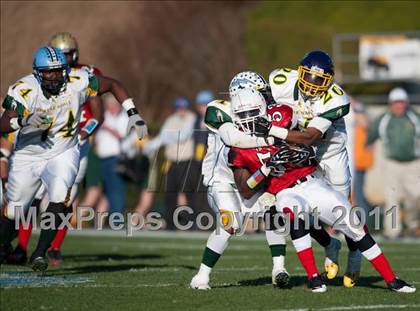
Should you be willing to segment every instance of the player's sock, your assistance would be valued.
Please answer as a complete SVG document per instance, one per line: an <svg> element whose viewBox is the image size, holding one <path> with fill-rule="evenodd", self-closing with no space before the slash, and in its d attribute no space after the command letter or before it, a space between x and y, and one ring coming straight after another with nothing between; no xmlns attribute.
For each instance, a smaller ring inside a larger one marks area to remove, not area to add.
<svg viewBox="0 0 420 311"><path fill-rule="evenodd" d="M46 212L52 213L55 217L54 218L54 229L50 228L48 229L41 229L39 240L36 248L31 257L32 258L41 257L45 257L46 252L50 246L57 232L57 229L61 223L62 220L59 216L60 213L64 213L65 209L65 205L62 203L56 203L50 202L46 210Z"/></svg>
<svg viewBox="0 0 420 311"><path fill-rule="evenodd" d="M27 227L22 224L19 225L18 240L18 244L21 249L26 251L31 235L33 227L32 223L29 223Z"/></svg>
<svg viewBox="0 0 420 311"><path fill-rule="evenodd" d="M317 241L323 248L328 247L331 243L331 237L325 229L321 227L320 229L317 229L312 226L310 228L310 233L311 237Z"/></svg>
<svg viewBox="0 0 420 311"><path fill-rule="evenodd" d="M286 250L285 237L280 233L273 230L266 230L265 235L266 233L266 238L269 245L270 250L273 262L273 268L274 270L278 269L281 270L286 268L284 266Z"/></svg>
<svg viewBox="0 0 420 311"><path fill-rule="evenodd" d="M298 258L306 272L308 279L312 278L312 277L320 274L317 269L313 251L312 247L310 246L311 238L309 234L294 240L292 237L292 241L296 249ZM309 242L309 247L307 246Z"/></svg>
<svg viewBox="0 0 420 311"><path fill-rule="evenodd" d="M345 236L346 241L349 251L357 251L359 250L358 243L359 242L356 242L350 239L349 237Z"/></svg>
<svg viewBox="0 0 420 311"><path fill-rule="evenodd" d="M212 232L208 239L206 247L203 254L202 263L200 267L199 273L203 273L209 275L212 269L215 265L227 247L229 239L231 238L231 234L222 229L220 230L216 230Z"/></svg>
<svg viewBox="0 0 420 311"><path fill-rule="evenodd" d="M0 245L3 245L9 243L16 237L18 232L15 228L15 220L11 220L1 213L0 214Z"/></svg>
<svg viewBox="0 0 420 311"><path fill-rule="evenodd" d="M388 261L377 244L371 236L370 234L366 234L358 243L359 249L364 257L368 259L374 267L387 283L391 282L395 277L395 275L390 266Z"/></svg>
<svg viewBox="0 0 420 311"><path fill-rule="evenodd" d="M295 226L294 222L292 217L290 225L290 233L294 247L295 247L299 260L301 263L307 274L308 280L315 276L320 274L317 269L315 260L313 250L311 246L311 237L309 231L305 229L305 222L301 219L297 219L297 226Z"/></svg>
<svg viewBox="0 0 420 311"><path fill-rule="evenodd" d="M63 242L68 230L68 227L63 227L65 228L58 229L54 239L51 244L51 249L58 250L60 249L63 243Z"/></svg>

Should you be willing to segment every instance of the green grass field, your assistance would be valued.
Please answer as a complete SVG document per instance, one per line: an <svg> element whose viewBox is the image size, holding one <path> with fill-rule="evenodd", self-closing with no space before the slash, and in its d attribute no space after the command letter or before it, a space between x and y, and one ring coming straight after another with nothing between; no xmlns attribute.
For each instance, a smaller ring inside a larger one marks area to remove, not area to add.
<svg viewBox="0 0 420 311"><path fill-rule="evenodd" d="M172 234L146 232L130 238L118 236L69 235L63 250L66 260L60 267L52 268L43 276L33 272L27 267L1 266L1 279L0 307L2 311L9 310L297 310L378 310L389 309L420 310L420 292L410 295L390 292L368 262L364 261L362 278L359 287L348 290L341 285L341 278L331 283L326 294L314 294L308 291L303 269L299 265L292 246L288 244L287 267L292 276L292 289L276 289L271 286L271 259L263 235L250 235L234 239L214 270L210 291L195 291L187 287L200 262L207 235L194 233ZM420 244L416 241L383 242L381 245L400 277L419 286L420 282ZM323 258L322 249L315 247L319 268ZM345 246L340 258L344 270Z"/></svg>

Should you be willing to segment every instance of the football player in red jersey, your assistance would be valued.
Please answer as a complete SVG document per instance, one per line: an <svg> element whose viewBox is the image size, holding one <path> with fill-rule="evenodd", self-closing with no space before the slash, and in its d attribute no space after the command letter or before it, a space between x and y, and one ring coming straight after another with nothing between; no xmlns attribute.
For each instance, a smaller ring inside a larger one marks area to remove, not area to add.
<svg viewBox="0 0 420 311"><path fill-rule="evenodd" d="M350 213L351 205L343 194L334 190L315 174L316 166L315 155L312 149L306 145L292 146L282 143L275 147L274 146L251 149L244 149L232 148L229 155L229 162L234 172L235 182L243 198L250 198L258 191L264 190L276 197L276 211L288 214L293 222L290 227L290 234L299 259L307 274L309 285L313 292L326 292L326 286L317 269L311 244L310 232L305 220L304 213L313 215L315 212L321 221L336 228L355 242L365 258L367 258L383 278L390 290L403 293L413 293L417 289L396 277L385 256L370 234L365 232L362 226L356 226L359 222L355 213ZM263 96L257 90L245 89L238 92L231 100L233 120L240 129L250 134L255 134L259 131L257 119L262 118L267 118L267 112L272 119L276 114L276 120L270 120L274 125L290 129L293 125L293 109L286 105L277 105L266 108L266 103ZM334 207L344 207L339 210Z"/></svg>
<svg viewBox="0 0 420 311"><path fill-rule="evenodd" d="M102 102L100 97L92 97L83 104L79 125L80 164L75 183L72 188L68 207L74 210L76 206L72 207L77 195L79 185L85 177L90 146L88 138L100 125L103 122L104 114ZM67 61L71 68L84 69L91 75L102 76L102 72L98 68L78 63L79 56L79 52L77 40L68 32L62 32L53 35L49 43L50 46L61 49L66 57ZM18 244L14 251L7 257L7 262L11 264L24 264L27 260L26 252L32 230L32 223L27 227L20 226L18 236ZM48 252L49 263L53 266L58 266L63 260L60 250L69 227L65 227L57 230L55 237ZM34 206L39 206L44 195L44 187L41 186L32 204Z"/></svg>

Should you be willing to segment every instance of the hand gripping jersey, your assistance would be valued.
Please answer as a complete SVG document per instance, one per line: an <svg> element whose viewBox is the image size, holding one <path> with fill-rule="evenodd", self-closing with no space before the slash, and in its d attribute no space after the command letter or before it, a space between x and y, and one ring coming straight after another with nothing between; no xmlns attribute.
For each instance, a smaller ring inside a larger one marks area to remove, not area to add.
<svg viewBox="0 0 420 311"><path fill-rule="evenodd" d="M216 100L208 104L204 121L206 126L210 131L207 141L207 151L203 161L202 167L203 183L205 186L209 186L216 182L221 182L234 184L233 174L227 163L227 156L229 149L222 141L218 134L218 130L225 122L232 122L230 101Z"/></svg>
<svg viewBox="0 0 420 311"><path fill-rule="evenodd" d="M62 153L73 146L77 143L77 132L81 111L82 104L91 96L96 96L99 87L96 75L89 78L87 71L78 69L72 69L69 76L70 80L67 84L66 89L57 96L46 98L39 83L32 74L21 79L9 88L8 93L3 103L5 109L15 110L21 116L25 116L31 113L46 113L52 120L48 129L40 129L29 126L20 129L17 136L16 140L14 153L15 157L33 161L52 158Z"/></svg>
<svg viewBox="0 0 420 311"><path fill-rule="evenodd" d="M241 168L245 168L251 173L253 173L259 169L264 163L268 161L273 154L279 150L279 148L275 146L270 146L264 147L250 149L231 148L229 155L229 166ZM288 188L300 179L310 174L316 170L317 165L315 162L314 164L298 168L292 167L285 165L283 168L272 171L270 175L265 182L265 191L275 195L282 190ZM293 109L287 105L277 105L268 106L267 111L273 125L285 128L293 128Z"/></svg>
<svg viewBox="0 0 420 311"><path fill-rule="evenodd" d="M318 147L317 156L319 160L328 158L345 150L347 137L343 116L349 113L350 106L349 99L345 92L334 82L333 82L328 90L319 99L313 100L304 100L298 90L298 74L296 70L284 68L275 70L270 74L269 81L274 100L278 103L286 103L293 106L294 112L300 128L315 127L325 135L321 142L314 144Z"/></svg>
<svg viewBox="0 0 420 311"><path fill-rule="evenodd" d="M79 124L79 129L82 129L85 125L87 121L93 117L92 110L91 112L90 105L90 100L88 99L82 106L82 110L80 119ZM96 76L101 76L103 75L101 71L97 68L89 65L79 64L77 64L75 68L85 70L89 73L89 77Z"/></svg>

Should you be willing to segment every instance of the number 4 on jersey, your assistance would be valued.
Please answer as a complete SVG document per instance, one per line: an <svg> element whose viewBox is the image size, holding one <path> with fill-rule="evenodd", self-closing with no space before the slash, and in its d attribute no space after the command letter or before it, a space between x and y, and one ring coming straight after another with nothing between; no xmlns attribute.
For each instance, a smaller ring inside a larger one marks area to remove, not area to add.
<svg viewBox="0 0 420 311"><path fill-rule="evenodd" d="M63 135L64 138L73 137L76 128L74 125L76 120L72 109L67 112L67 119L66 124L58 131L64 134Z"/></svg>

